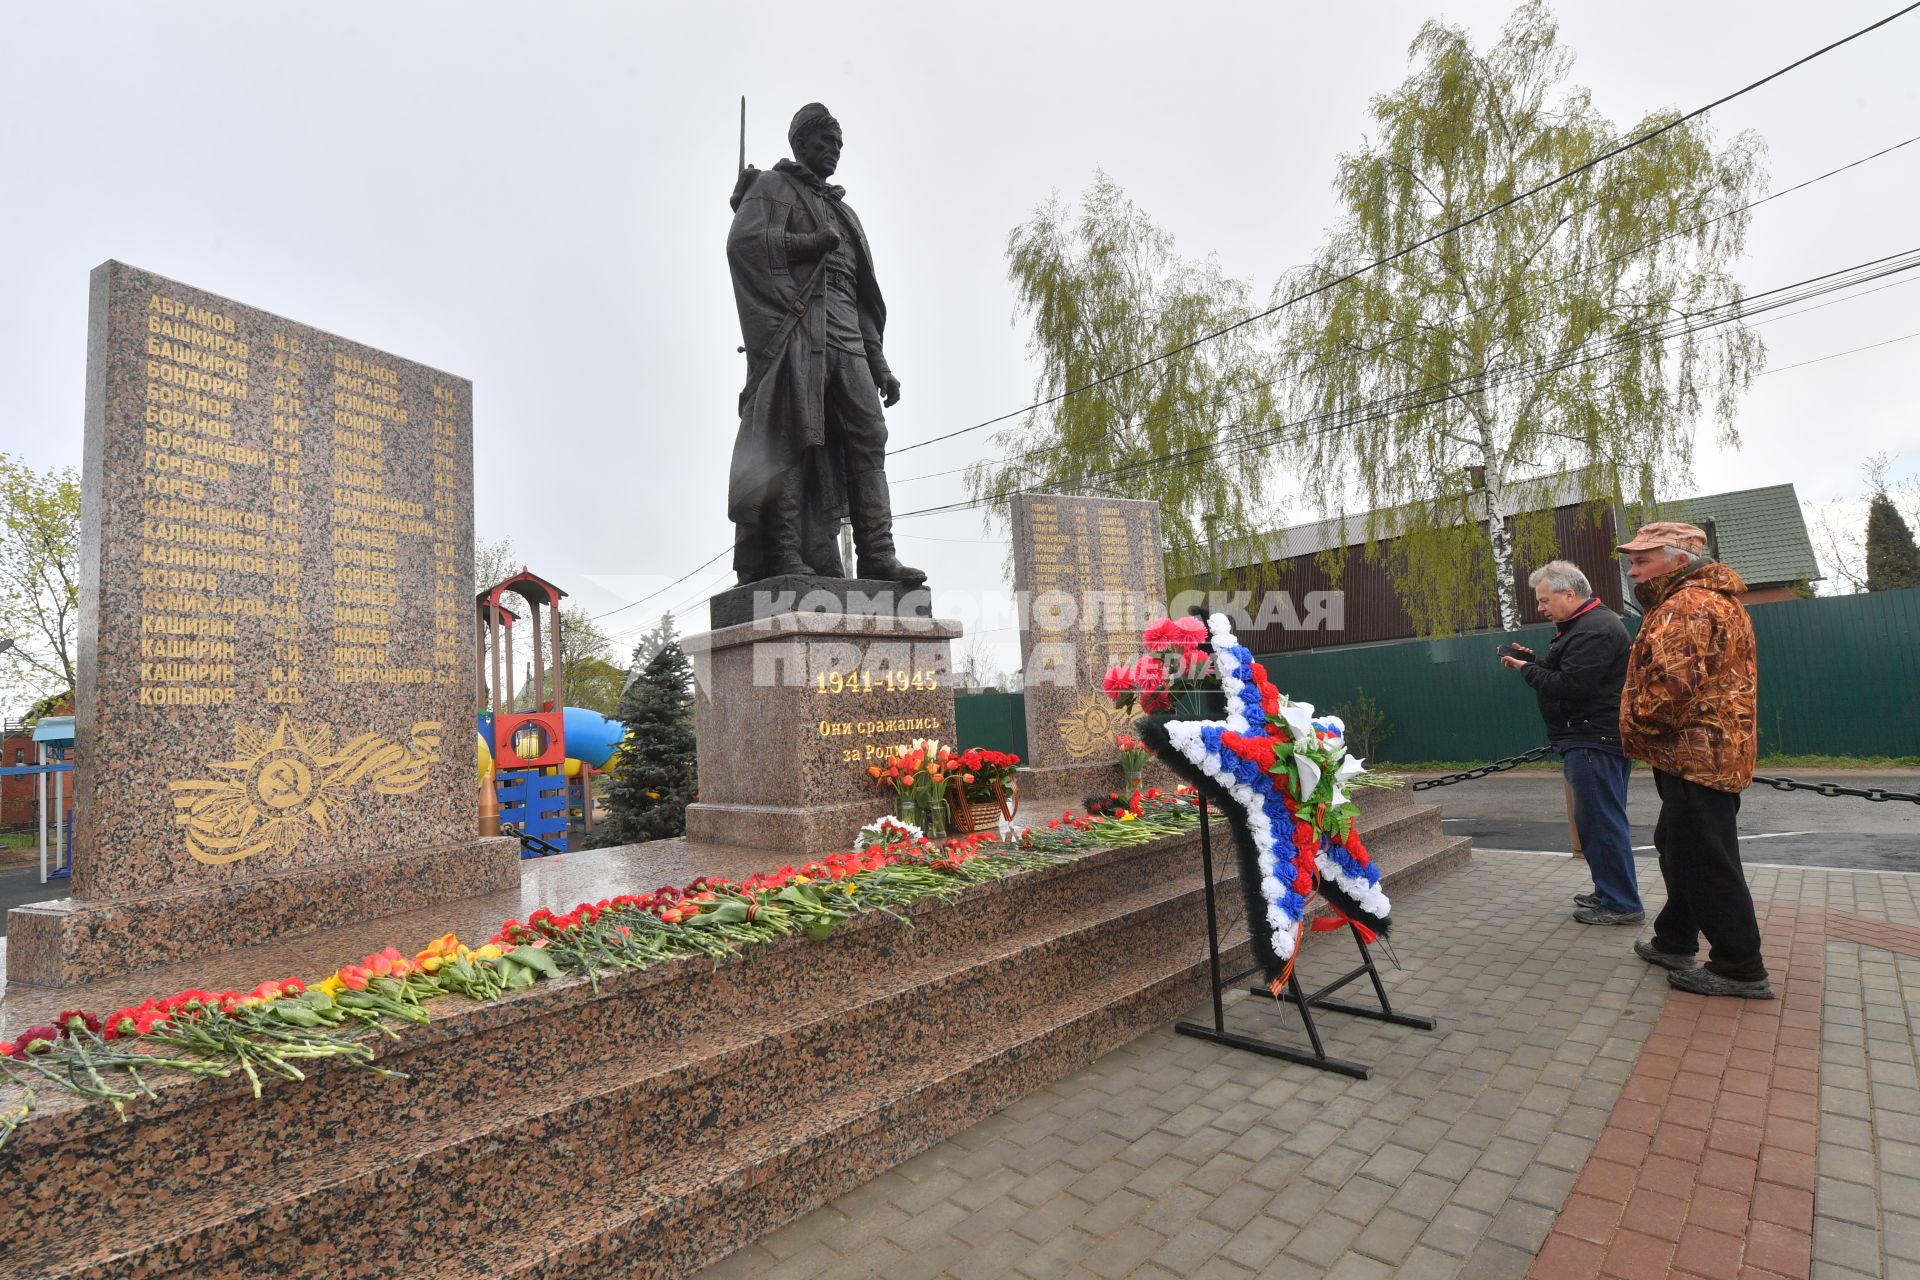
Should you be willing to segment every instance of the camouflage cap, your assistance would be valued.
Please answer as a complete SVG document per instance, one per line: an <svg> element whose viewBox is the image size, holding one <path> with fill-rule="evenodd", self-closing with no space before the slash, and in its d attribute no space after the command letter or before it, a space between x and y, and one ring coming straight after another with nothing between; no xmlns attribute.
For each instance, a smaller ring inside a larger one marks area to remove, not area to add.
<svg viewBox="0 0 1920 1280"><path fill-rule="evenodd" d="M1615 548L1620 553L1649 550L1666 547L1698 554L1706 550L1707 536L1704 530L1693 524L1674 521L1658 521L1642 525L1633 539Z"/></svg>

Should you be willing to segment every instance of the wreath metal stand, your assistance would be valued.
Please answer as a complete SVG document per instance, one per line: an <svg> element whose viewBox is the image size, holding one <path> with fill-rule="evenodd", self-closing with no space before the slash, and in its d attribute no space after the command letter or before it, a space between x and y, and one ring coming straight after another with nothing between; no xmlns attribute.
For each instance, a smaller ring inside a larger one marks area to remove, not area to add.
<svg viewBox="0 0 1920 1280"><path fill-rule="evenodd" d="M1213 1018L1211 1026L1183 1020L1175 1024L1176 1033L1361 1079L1370 1077L1370 1065L1328 1056L1312 1013L1316 1008L1430 1031L1437 1025L1431 1018L1394 1012L1365 939L1349 921L1349 930L1359 951L1362 964L1310 995L1302 991L1297 971L1289 975L1287 993L1298 1010L1312 1046L1312 1052L1227 1030L1225 1023L1222 991L1257 969L1257 965L1222 979L1208 800L1199 796L1201 846L1205 892ZM1377 1008L1331 999L1333 994L1364 975L1370 978L1380 1004ZM1248 989L1255 995L1270 996L1268 988L1257 986Z"/></svg>

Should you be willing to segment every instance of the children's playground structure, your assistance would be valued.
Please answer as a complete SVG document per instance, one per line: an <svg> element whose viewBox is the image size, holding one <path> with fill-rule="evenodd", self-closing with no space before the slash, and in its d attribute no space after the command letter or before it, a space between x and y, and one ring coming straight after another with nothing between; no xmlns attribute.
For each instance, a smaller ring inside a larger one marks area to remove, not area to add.
<svg viewBox="0 0 1920 1280"><path fill-rule="evenodd" d="M570 810L580 808L585 829L593 826L593 777L607 767L626 730L623 725L589 709L559 704L565 686L560 611L564 591L523 567L519 572L476 594L476 619L480 712L477 719L481 834L511 833L521 840L523 858L567 851ZM514 638L523 625L531 651L525 688L517 688ZM507 595L518 596L525 616L503 603Z"/></svg>
<svg viewBox="0 0 1920 1280"><path fill-rule="evenodd" d="M31 777L36 779L39 840L39 881L43 883L71 876L73 814L65 777L74 770L74 721L72 716L43 716L32 728L36 762L0 767L0 777Z"/></svg>

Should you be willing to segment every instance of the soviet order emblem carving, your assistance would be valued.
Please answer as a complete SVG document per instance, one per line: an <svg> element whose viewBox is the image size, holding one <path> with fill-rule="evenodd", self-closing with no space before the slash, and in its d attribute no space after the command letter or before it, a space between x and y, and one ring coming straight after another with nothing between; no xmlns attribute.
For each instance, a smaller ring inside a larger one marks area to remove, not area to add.
<svg viewBox="0 0 1920 1280"><path fill-rule="evenodd" d="M330 832L336 811L363 787L379 795L408 794L424 786L439 755L441 724L429 720L413 723L405 745L373 733L360 734L335 750L330 726L297 727L285 713L270 733L244 723L235 727L233 759L207 765L214 778L170 783L177 825L184 828L188 854L203 863L229 863L267 851L292 852L311 831Z"/></svg>

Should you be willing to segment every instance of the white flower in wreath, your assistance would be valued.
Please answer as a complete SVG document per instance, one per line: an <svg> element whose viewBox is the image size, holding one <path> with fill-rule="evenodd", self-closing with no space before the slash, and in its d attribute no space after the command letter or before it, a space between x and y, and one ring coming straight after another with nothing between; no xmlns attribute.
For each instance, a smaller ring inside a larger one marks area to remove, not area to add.
<svg viewBox="0 0 1920 1280"><path fill-rule="evenodd" d="M916 825L888 814L860 828L853 842L855 852L864 852L872 848L902 843L916 843L924 839L924 832Z"/></svg>
<svg viewBox="0 0 1920 1280"><path fill-rule="evenodd" d="M1311 704L1283 702L1279 709L1280 715L1287 725L1291 740L1296 744L1313 744L1316 740L1313 725L1313 708Z"/></svg>

